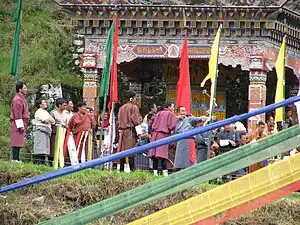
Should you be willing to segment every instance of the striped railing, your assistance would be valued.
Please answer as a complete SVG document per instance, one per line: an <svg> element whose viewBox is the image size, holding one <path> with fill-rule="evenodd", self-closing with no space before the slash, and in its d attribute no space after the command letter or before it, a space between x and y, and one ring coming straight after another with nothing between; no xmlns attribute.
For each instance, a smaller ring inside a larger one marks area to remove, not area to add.
<svg viewBox="0 0 300 225"><path fill-rule="evenodd" d="M6 192L14 190L31 185L50 180L83 170L94 167L99 165L117 160L150 150L156 148L160 146L166 145L184 139L194 136L201 133L216 129L225 125L245 120L252 117L268 112L273 111L277 108L283 107L294 103L300 101L300 96L296 96L280 102L265 107L254 111L220 121L211 124L206 126L193 129L183 133L177 134L167 138L163 139L141 146L135 147L131 149L115 154L76 165L45 173L45 174L34 177L0 188L0 193Z"/></svg>

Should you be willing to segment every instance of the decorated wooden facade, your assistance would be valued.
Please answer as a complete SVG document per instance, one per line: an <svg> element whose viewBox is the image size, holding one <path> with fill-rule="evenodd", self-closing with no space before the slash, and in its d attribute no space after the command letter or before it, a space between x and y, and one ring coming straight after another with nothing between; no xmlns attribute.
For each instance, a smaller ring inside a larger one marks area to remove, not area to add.
<svg viewBox="0 0 300 225"><path fill-rule="evenodd" d="M113 19L114 15L118 15L120 21L119 25L120 45L118 53L118 63L129 62L138 59L150 58L161 59L178 59L180 55L180 47L183 40L183 36L187 35L189 39L189 51L191 59L208 59L210 55L210 48L218 27L222 22L223 26L219 63L228 66L236 67L240 66L241 70L249 71L250 84L249 89L249 111L265 105L266 97L266 86L267 74L274 66L284 33L288 35L287 40L288 45L286 66L292 69L295 77L293 90L297 89L297 81L296 76L300 77L300 13L287 8L288 0L282 5L267 5L266 1L212 1L220 3L216 5L198 5L196 0L194 5L184 5L185 1L140 1L136 0L120 1L70 1L59 1L59 3L63 10L70 16L72 24L80 35L84 35L84 51L81 57L81 64L84 74L84 97L91 105L95 104L99 82L99 69L103 67L105 55L105 43L108 31ZM202 105L206 100L201 90L198 82L194 82L195 87L193 96L193 100L197 101L198 106L193 106L196 115L202 114L207 109ZM174 81L167 81L167 98L174 99ZM219 95L220 112L226 105L221 89ZM251 118L249 123L264 119L263 115L256 118ZM248 3L253 4L245 6L241 3ZM225 116L220 114L219 119ZM232 5L223 5L228 3Z"/></svg>

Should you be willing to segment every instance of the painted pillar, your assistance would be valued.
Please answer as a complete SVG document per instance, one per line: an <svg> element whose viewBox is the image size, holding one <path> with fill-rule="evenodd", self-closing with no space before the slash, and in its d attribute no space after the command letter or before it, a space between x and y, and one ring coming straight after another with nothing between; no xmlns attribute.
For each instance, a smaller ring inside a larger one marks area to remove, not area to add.
<svg viewBox="0 0 300 225"><path fill-rule="evenodd" d="M100 77L98 74L98 73L97 69L88 69L84 74L83 96L84 101L86 102L88 107L93 107L95 111L95 115L98 115L99 109L97 108L100 108L96 105L96 101L99 91L99 85Z"/></svg>
<svg viewBox="0 0 300 225"><path fill-rule="evenodd" d="M249 104L248 108L249 112L263 107L266 105L266 91L267 69L265 65L265 60L263 55L258 54L256 55L252 55L250 56L249 77L250 82L249 89ZM257 126L258 121L266 121L265 114L262 114L257 116L249 118L248 121L248 129L249 133L251 133L255 131Z"/></svg>
<svg viewBox="0 0 300 225"><path fill-rule="evenodd" d="M295 97L298 93L299 89L299 85L298 84L294 84L296 85L290 86L289 91L289 96L286 97ZM291 107L293 114L292 116L293 118L294 123L298 123L298 119L296 105L295 104L288 106ZM300 81L294 81L298 83Z"/></svg>
<svg viewBox="0 0 300 225"><path fill-rule="evenodd" d="M83 95L83 99L87 104L88 107L93 107L95 111L95 115L98 115L99 109L97 108L100 108L96 105L96 101L99 91L99 87L100 75L98 74L97 63L97 55L95 54L85 54L85 53L81 55L81 63L80 67L81 67L84 74Z"/></svg>

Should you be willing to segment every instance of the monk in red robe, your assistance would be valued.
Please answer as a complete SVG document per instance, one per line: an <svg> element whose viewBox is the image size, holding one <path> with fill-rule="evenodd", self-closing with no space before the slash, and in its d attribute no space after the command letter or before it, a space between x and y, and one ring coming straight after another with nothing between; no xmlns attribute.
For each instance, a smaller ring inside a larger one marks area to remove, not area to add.
<svg viewBox="0 0 300 225"><path fill-rule="evenodd" d="M174 104L170 102L166 102L164 106L164 110L163 110L159 112L153 117L152 132L151 141L156 141L167 137L171 135L174 130L175 130L177 121L176 122L176 118L174 114ZM158 176L158 161L160 160L162 164L163 170L163 174L164 176L168 176L167 162L168 158L168 149L169 145L165 145L160 147L153 149L148 152L148 156L153 159L153 171L155 176Z"/></svg>
<svg viewBox="0 0 300 225"><path fill-rule="evenodd" d="M27 127L28 127L29 121L29 111L27 103L25 97L27 94L27 90L28 92L27 86L24 82L20 81L16 83L16 90L17 94L16 95L13 99L11 103L11 107L10 120L11 124L10 139L10 145L12 149L13 156L12 158L13 162L20 162L19 157L20 148L24 147L25 136Z"/></svg>
<svg viewBox="0 0 300 225"><path fill-rule="evenodd" d="M129 101L127 103L120 107L118 115L119 123L119 127L120 133L118 145L118 152L120 152L135 147L135 146L137 142L136 126L140 125L141 123L141 118L138 106L136 104L137 99L136 98L136 94L132 93L131 92ZM129 163L131 172L134 168L134 159L133 157L129 157ZM120 162L120 172L124 172L125 159L121 159Z"/></svg>
<svg viewBox="0 0 300 225"><path fill-rule="evenodd" d="M81 154L82 156L82 151L84 148L85 152L85 159L87 156L88 144L88 140L87 133L91 128L92 130L92 124L93 122L91 117L89 113L87 113L87 106L85 102L80 102L77 104L78 110L78 112L73 115L69 121L68 127L71 132L73 133L73 137L76 144L76 148L78 153L78 159L82 161Z"/></svg>

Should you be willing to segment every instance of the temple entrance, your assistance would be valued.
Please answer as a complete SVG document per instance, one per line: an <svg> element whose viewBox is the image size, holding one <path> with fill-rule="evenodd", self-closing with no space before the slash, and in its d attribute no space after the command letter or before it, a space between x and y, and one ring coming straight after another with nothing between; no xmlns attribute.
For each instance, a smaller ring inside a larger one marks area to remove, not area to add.
<svg viewBox="0 0 300 225"><path fill-rule="evenodd" d="M293 69L285 67L285 97L286 99L297 95L299 86L297 77L294 73ZM267 87L266 101L266 105L273 104L275 101L276 87L277 81L277 77L276 72L274 67L272 71L268 72L267 77L266 87ZM289 106L285 108L291 108L293 111L293 117L295 121L297 120L296 111L294 104ZM268 118L275 115L275 112L271 112L267 113L267 118Z"/></svg>
<svg viewBox="0 0 300 225"><path fill-rule="evenodd" d="M130 89L136 92L141 96L139 103L143 115L147 113L153 103L161 107L166 100L175 102L176 98L176 85L178 80L180 59L143 59L139 58L130 62L121 63L119 67L120 74L119 85L120 95L121 101L126 101L126 91ZM234 68L230 66L225 66L221 64L219 67L219 72L217 90L217 94L215 114L217 120L221 120L237 114L248 112L248 98L249 72L241 70L239 66ZM205 115L209 108L210 82L208 82L204 88L199 87L202 81L208 73L208 59L190 59L190 74L192 94L192 114L196 116Z"/></svg>
<svg viewBox="0 0 300 225"><path fill-rule="evenodd" d="M226 91L226 118L241 114L248 112L248 110L249 90L248 92L250 82L249 81L249 71L243 71L240 66L238 66L234 68L230 66L226 66L220 65L219 68L223 79L222 82ZM220 80L220 75L219 78Z"/></svg>

